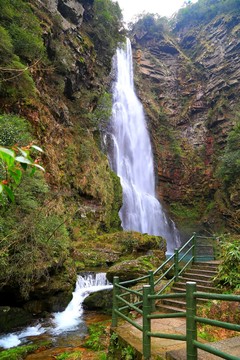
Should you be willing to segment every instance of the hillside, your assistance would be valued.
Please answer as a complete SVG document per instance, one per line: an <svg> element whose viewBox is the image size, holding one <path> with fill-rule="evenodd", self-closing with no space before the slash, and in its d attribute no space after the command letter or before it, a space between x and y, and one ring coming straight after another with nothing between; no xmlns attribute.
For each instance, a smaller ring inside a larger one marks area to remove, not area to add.
<svg viewBox="0 0 240 360"><path fill-rule="evenodd" d="M240 8L238 2L230 1L228 6L221 8L222 2L216 2L216 7L211 15L206 10L208 1L199 1L198 3L181 10L172 22L168 24L165 18L156 19L150 14L142 18L133 27L131 34L135 50L136 74L139 95L143 101L149 120L149 125L155 154L159 196L164 200L183 234L198 230L204 230L209 233L229 231L239 233L240 184L239 179L239 118L240 64L239 60L240 40L240 17L236 9Z"/></svg>
<svg viewBox="0 0 240 360"><path fill-rule="evenodd" d="M127 31L123 29L121 12L118 4L109 0L5 0L0 2L0 145L9 148L19 146L27 150L32 143L44 149L42 156L33 152L33 159L45 168L45 173L38 171L32 177L27 170L18 186L14 188L15 202L2 193L0 209L0 306L22 307L29 313L41 314L45 311L56 311L67 306L78 272L85 269L107 267L120 261L145 254L150 249L155 249L158 261L164 258L165 242L161 239L135 233L123 234L118 212L122 204L122 191L119 179L110 168L103 139L111 113L112 58L119 43L123 41ZM147 14L138 20L129 33L134 51L135 81L138 94L145 108L155 159L157 193L185 239L194 231L213 233L240 233L240 165L239 161L240 127L239 93L240 89L240 18L238 1L216 1L210 13L206 11L213 0L199 0L198 4L186 6L170 21ZM7 170L1 162L0 173L2 184L8 183ZM149 260L144 258L137 266L148 272Z"/></svg>

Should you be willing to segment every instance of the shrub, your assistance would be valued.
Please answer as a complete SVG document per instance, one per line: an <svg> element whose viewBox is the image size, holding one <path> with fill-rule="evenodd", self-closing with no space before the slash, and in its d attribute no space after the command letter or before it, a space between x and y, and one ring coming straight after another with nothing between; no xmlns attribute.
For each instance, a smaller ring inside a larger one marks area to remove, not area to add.
<svg viewBox="0 0 240 360"><path fill-rule="evenodd" d="M43 41L41 37L42 32L39 21L32 11L30 6L25 1L21 0L1 0L0 5L0 21L2 25L8 32L11 37L15 52L22 59L31 61L44 55L45 53Z"/></svg>
<svg viewBox="0 0 240 360"><path fill-rule="evenodd" d="M32 140L32 136L30 132L30 127L28 122L23 118L10 114L4 114L0 115L0 145L3 146L7 146L9 147L17 144L19 146L26 146Z"/></svg>
<svg viewBox="0 0 240 360"><path fill-rule="evenodd" d="M1 26L0 27L0 57L2 65L8 64L11 60L13 56L13 47L12 40L7 30Z"/></svg>
<svg viewBox="0 0 240 360"><path fill-rule="evenodd" d="M232 236L223 237L220 242L221 250L221 258L222 262L219 266L218 274L215 278L216 283L220 286L233 290L236 289L240 289L240 237L236 235Z"/></svg>

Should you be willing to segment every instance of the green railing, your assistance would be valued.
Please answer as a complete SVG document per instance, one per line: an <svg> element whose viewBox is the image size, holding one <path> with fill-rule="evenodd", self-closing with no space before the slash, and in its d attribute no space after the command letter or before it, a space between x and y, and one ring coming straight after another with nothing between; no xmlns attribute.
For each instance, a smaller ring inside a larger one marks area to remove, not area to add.
<svg viewBox="0 0 240 360"><path fill-rule="evenodd" d="M119 284L119 279L115 276L114 281L113 311L112 326L113 328L117 326L119 317L127 321L142 332L142 350L144 360L150 359L151 355L151 338L165 338L175 340L181 340L186 342L186 352L188 360L197 360L197 350L201 349L207 352L228 360L239 360L239 357L234 356L221 351L207 344L197 341L197 323L206 324L223 328L235 331L240 331L240 325L199 317L197 315L197 299L219 300L230 301L236 301L240 302L240 295L233 295L215 294L199 292L196 291L196 282L186 282L186 292L171 294L151 294L151 285L143 285L142 291L137 291L131 290ZM180 317L186 318L186 335L163 333L159 333L151 332L151 319L176 318ZM153 313L152 306L153 301L172 298L182 298L186 297L186 312L166 314L161 314ZM134 310L142 316L142 325L140 325L122 312L127 309ZM134 304L127 301L124 297L129 293L141 298L141 301ZM124 294L120 294L120 290L124 290ZM138 304L141 304L142 309L138 308ZM124 306L119 306L122 301Z"/></svg>
<svg viewBox="0 0 240 360"><path fill-rule="evenodd" d="M119 277L114 277L113 286L113 306L112 327L116 327L118 323L118 318L124 319L142 332L143 350L144 359L149 359L151 352L151 337L167 338L186 341L187 343L187 359L197 360L196 353L198 348L220 356L218 350L209 348L205 345L198 342L196 338L197 330L197 322L203 323L207 321L213 325L228 328L239 331L239 325L229 324L212 320L200 318L196 316L196 298L229 300L240 301L240 296L223 295L215 294L208 294L197 292L194 283L187 283L187 292L172 294L164 294L164 291L172 282L177 281L182 272L190 265L196 261L204 259L198 256L199 240L207 239L207 243L203 246L210 246L214 248L214 243L210 245L208 244L216 239L212 238L200 237L194 234L181 248L175 250L173 254L158 268L154 271L150 271L147 275L129 281L119 282ZM172 334L159 334L151 332L151 319L172 318L175 317L186 317L187 329L186 335ZM182 298L186 297L187 308L186 313L160 314L153 314L156 300L171 298ZM141 326L129 316L129 311L133 311L142 316L143 321ZM233 360L238 359L223 353L220 357ZM137 283L138 285L137 289L128 288ZM166 277L170 279L166 282L164 280ZM160 287L162 280L165 284ZM140 285L144 281L146 285Z"/></svg>

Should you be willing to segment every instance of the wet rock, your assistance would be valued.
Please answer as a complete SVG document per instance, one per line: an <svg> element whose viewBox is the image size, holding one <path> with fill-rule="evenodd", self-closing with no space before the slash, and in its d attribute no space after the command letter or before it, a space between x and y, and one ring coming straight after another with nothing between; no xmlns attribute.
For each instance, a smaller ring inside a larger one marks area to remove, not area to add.
<svg viewBox="0 0 240 360"><path fill-rule="evenodd" d="M86 298L84 300L83 305L89 310L97 310L101 311L105 313L111 313L112 309L112 289L108 289L106 290L102 290L95 292L91 294Z"/></svg>
<svg viewBox="0 0 240 360"><path fill-rule="evenodd" d="M0 309L0 332L5 332L9 331L13 328L15 328L19 326L23 326L30 322L32 320L32 316L30 313L23 309L17 307L1 306Z"/></svg>
<svg viewBox="0 0 240 360"><path fill-rule="evenodd" d="M158 263L159 265L160 259L156 257L150 255L148 256L142 256L134 260L124 261L121 262L116 264L109 268L106 275L108 280L113 283L113 280L114 276L118 276L121 282L122 281L126 281L134 279L148 274L149 270L154 270L157 266Z"/></svg>

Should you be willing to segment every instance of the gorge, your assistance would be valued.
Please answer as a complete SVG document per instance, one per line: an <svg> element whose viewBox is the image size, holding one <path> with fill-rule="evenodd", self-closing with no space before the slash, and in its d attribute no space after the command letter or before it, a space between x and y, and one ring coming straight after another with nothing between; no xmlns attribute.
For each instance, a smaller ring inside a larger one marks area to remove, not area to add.
<svg viewBox="0 0 240 360"><path fill-rule="evenodd" d="M10 173L1 152L0 166L0 331L4 333L29 323L35 317L63 311L70 302L78 273L87 270L106 271L110 280L116 273L131 278L146 274L164 260L166 251L166 229L174 228L171 222L156 230L150 224L145 228L128 226L123 203L124 191L116 163L112 157L109 166L108 151L114 148L110 140L111 121L119 102L111 91L113 82L116 78L112 70L112 58L127 34L132 42L133 74L124 81L131 107L134 101L133 117L138 108L140 118L144 117L142 125L131 130L135 136L141 130L145 143L135 138L134 156L141 161L137 148L144 144L146 162L139 161L139 169L133 171L136 182L142 182L138 172L145 174L146 163L151 168L147 183L147 198L161 214L156 216L165 223L165 211L174 222L183 242L195 231L201 234L217 234L221 240L239 244L240 220L240 172L239 161L240 151L239 102L240 80L240 27L239 2L234 0L200 0L195 4L186 6L171 20L148 14L139 17L129 30L124 29L119 4L110 0L5 0L0 2L0 146L18 152L31 152L30 156L34 164L41 164L46 172L38 171L30 177L31 167L17 167ZM43 148L43 154L32 150L32 144ZM9 188L14 195L14 202L4 190ZM142 196L136 192L133 203L138 202ZM133 99L133 82L135 92L139 100ZM160 211L155 197L161 201ZM119 57L123 56L123 50L118 49ZM171 252L178 240L174 240L174 246L167 249ZM121 150L129 148L128 141ZM154 235L141 234L147 232Z"/></svg>

